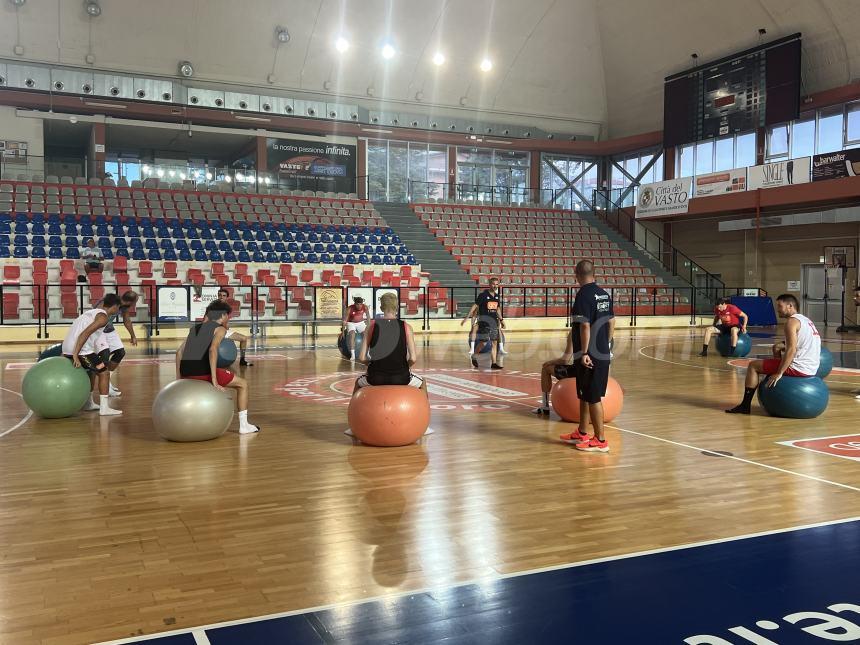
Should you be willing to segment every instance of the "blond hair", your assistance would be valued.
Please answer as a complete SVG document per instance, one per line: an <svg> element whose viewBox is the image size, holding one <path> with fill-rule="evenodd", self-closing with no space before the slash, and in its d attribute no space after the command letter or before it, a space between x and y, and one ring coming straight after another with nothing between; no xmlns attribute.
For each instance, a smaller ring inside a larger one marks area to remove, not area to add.
<svg viewBox="0 0 860 645"><path fill-rule="evenodd" d="M382 295L380 299L380 304L381 308L384 313L396 313L398 310L398 299L396 294L389 292Z"/></svg>

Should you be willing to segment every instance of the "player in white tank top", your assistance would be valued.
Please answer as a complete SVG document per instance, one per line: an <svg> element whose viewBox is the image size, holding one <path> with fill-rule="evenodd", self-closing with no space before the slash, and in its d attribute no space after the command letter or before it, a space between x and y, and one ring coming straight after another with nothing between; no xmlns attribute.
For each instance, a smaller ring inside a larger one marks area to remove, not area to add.
<svg viewBox="0 0 860 645"><path fill-rule="evenodd" d="M815 376L820 364L821 338L813 322L797 312L799 304L794 295L782 294L776 300L776 307L779 317L786 320L785 327L785 341L773 345L773 358L765 360L753 360L747 368L744 397L741 404L725 412L749 414L751 402L755 391L759 386L759 375L771 376L763 387L773 387L783 377L797 378Z"/></svg>
<svg viewBox="0 0 860 645"><path fill-rule="evenodd" d="M73 322L62 344L62 353L72 361L76 368L84 368L88 371L93 390L98 392L99 398L98 405L90 398L82 409L86 411L98 410L101 416L114 416L122 414L122 411L113 409L109 406L109 376L108 366L109 354L108 343L103 330L109 318L117 313L121 299L115 294L108 294L103 300L101 306L86 311Z"/></svg>

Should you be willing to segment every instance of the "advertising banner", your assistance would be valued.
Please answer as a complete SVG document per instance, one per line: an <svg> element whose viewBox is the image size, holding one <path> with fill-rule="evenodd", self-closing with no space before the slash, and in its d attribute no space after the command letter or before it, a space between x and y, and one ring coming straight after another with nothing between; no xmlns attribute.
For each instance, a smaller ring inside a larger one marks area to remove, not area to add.
<svg viewBox="0 0 860 645"><path fill-rule="evenodd" d="M203 318L206 308L212 301L217 300L217 295L219 287L192 287L191 300L191 320L198 321Z"/></svg>
<svg viewBox="0 0 860 645"><path fill-rule="evenodd" d="M811 157L803 157L792 160L776 162L748 168L747 190L752 190L801 184L810 182Z"/></svg>
<svg viewBox="0 0 860 645"><path fill-rule="evenodd" d="M644 185L640 188L636 208L636 218L649 218L684 214L688 212L689 202L692 186L692 177L670 180Z"/></svg>
<svg viewBox="0 0 860 645"><path fill-rule="evenodd" d="M731 193L746 190L747 174L746 168L723 171L699 176L695 177L695 190L694 195L697 197Z"/></svg>
<svg viewBox="0 0 860 645"><path fill-rule="evenodd" d="M342 319L344 313L342 300L343 294L341 288L326 288L318 287L315 292L316 296L316 313L318 319Z"/></svg>
<svg viewBox="0 0 860 645"><path fill-rule="evenodd" d="M855 148L838 152L817 155L813 157L812 166L812 181L818 181L842 178L856 176L860 176L860 149Z"/></svg>
<svg viewBox="0 0 860 645"><path fill-rule="evenodd" d="M180 322L189 320L189 295L188 288L183 286L173 287L158 286L157 291L158 317L159 322Z"/></svg>
<svg viewBox="0 0 860 645"><path fill-rule="evenodd" d="M277 175L280 183L302 189L338 192L354 192L356 169L356 146L299 140L275 139L267 139L268 170Z"/></svg>

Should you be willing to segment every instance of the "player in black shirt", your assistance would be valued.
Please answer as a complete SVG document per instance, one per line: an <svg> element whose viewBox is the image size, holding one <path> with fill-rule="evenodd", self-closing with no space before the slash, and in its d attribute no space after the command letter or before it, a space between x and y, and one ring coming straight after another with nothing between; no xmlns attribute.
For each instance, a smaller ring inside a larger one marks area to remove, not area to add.
<svg viewBox="0 0 860 645"><path fill-rule="evenodd" d="M503 368L497 363L501 329L504 328L499 290L500 280L494 277L489 279L489 288L479 294L467 315L461 323L461 326L477 314L477 328L475 336L475 347L471 359L473 367L478 367L475 355L482 352L487 343L491 343L491 357L492 361L491 368L499 370Z"/></svg>
<svg viewBox="0 0 860 645"><path fill-rule="evenodd" d="M560 437L564 442L574 444L577 449L592 452L608 452L609 448L604 435L602 398L605 394L608 381L611 354L610 347L614 333L614 315L612 301L608 293L597 285L594 278L594 269L592 261L584 260L576 265L576 276L580 286L572 309L573 323L568 339L566 351L561 358L543 364L542 375L543 405L534 412L544 415L549 415L549 394L552 384L552 375L559 379L573 377L577 378L577 394L580 400L580 420L578 430ZM588 437L587 430L589 417L594 428L595 437Z"/></svg>

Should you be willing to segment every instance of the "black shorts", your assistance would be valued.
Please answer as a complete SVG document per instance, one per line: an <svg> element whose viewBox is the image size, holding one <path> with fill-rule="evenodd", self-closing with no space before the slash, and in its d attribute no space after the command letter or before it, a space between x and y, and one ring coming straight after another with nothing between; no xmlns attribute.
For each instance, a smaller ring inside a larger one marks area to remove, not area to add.
<svg viewBox="0 0 860 645"><path fill-rule="evenodd" d="M98 353L83 355L79 355L79 359L82 367L88 372L98 374L107 371L110 360L110 353L109 349L105 349ZM64 356L71 361L72 357L68 355Z"/></svg>
<svg viewBox="0 0 860 645"><path fill-rule="evenodd" d="M359 388L368 385L374 386L393 385L411 385L415 387L420 387L424 380L411 373L408 370L400 373L377 373L371 374L369 373L359 377Z"/></svg>
<svg viewBox="0 0 860 645"><path fill-rule="evenodd" d="M483 317L478 320L476 336L476 342L499 341L499 326L497 320L487 317Z"/></svg>
<svg viewBox="0 0 860 645"><path fill-rule="evenodd" d="M740 330L740 325L731 325L719 324L715 326L718 331L722 334L730 333L731 330L736 328Z"/></svg>
<svg viewBox="0 0 860 645"><path fill-rule="evenodd" d="M599 403L606 393L609 375L610 362L592 359L593 366L590 368L585 367L580 359L575 365L577 384L577 395L581 401L589 403Z"/></svg>
<svg viewBox="0 0 860 645"><path fill-rule="evenodd" d="M554 368L554 375L556 379L561 380L568 378L576 378L576 369L575 365L556 365Z"/></svg>

